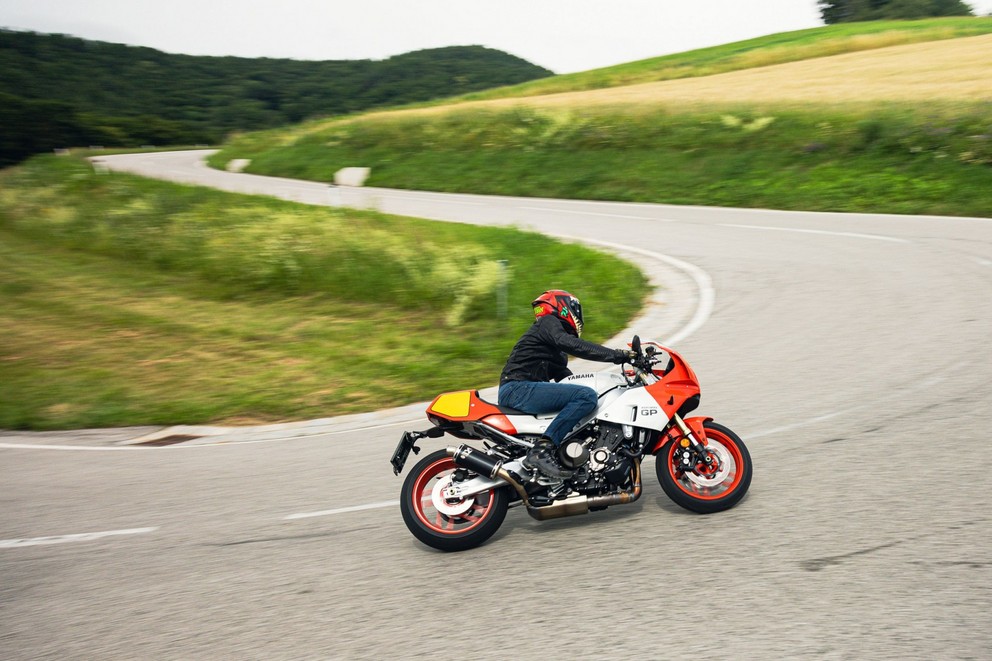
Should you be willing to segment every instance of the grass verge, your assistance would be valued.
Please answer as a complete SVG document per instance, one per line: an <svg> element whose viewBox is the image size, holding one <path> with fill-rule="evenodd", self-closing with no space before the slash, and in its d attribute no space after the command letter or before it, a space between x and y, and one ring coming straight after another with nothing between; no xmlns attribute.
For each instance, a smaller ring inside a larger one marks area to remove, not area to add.
<svg viewBox="0 0 992 661"><path fill-rule="evenodd" d="M463 226L366 212L311 208L267 198L241 196L115 174L98 174L78 159L44 157L0 174L0 391L0 428L55 429L145 424L273 422L376 409L426 399L443 390L493 384L514 340L530 322L529 300L546 287L561 286L579 293L590 312L588 338L601 341L626 325L646 293L643 275L619 259L520 230ZM498 282L491 277L498 259L508 259L508 319L497 318Z"/></svg>
<svg viewBox="0 0 992 661"><path fill-rule="evenodd" d="M992 216L992 104L980 102L933 104L925 108L904 104L823 107L810 105L710 106L675 111L656 107L549 109L519 107L506 109L456 108L428 117L413 115L371 116L334 123L299 134L287 142L285 133L254 134L235 141L211 160L216 167L235 157L252 159L252 172L321 180L340 167L361 164L372 168L371 186L512 195L831 211Z"/></svg>

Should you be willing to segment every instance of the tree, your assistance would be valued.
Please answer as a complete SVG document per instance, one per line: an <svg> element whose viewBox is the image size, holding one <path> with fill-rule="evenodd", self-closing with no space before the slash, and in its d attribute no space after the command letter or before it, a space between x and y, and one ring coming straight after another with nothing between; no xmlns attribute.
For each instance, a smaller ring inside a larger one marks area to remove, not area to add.
<svg viewBox="0 0 992 661"><path fill-rule="evenodd" d="M73 106L65 102L28 100L0 92L0 167L11 165L30 155L61 148L105 143L108 134L100 129L89 126L81 119Z"/></svg>
<svg viewBox="0 0 992 661"><path fill-rule="evenodd" d="M367 60L318 62L263 58L209 57L167 54L147 48L11 30L0 27L0 167L49 148L85 145L128 146L215 142L234 130L257 130L301 121L308 117L335 115L388 105L398 105L522 82L550 75L549 71L506 53L478 46L453 47L416 51L380 61Z"/></svg>
<svg viewBox="0 0 992 661"><path fill-rule="evenodd" d="M974 15L971 7L961 0L818 0L822 18L826 24L845 22L893 19L915 19L946 16L969 16Z"/></svg>

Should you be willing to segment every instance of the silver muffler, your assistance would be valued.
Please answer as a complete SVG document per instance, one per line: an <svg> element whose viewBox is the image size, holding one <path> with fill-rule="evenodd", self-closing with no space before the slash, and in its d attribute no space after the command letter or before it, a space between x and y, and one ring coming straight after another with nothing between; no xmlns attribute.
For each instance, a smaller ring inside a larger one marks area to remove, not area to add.
<svg viewBox="0 0 992 661"><path fill-rule="evenodd" d="M529 501L527 493L522 484L513 477L503 466L503 461L484 453L464 444L457 447L446 447L446 453L452 456L455 464L491 478L500 478L513 487L525 504L529 507Z"/></svg>

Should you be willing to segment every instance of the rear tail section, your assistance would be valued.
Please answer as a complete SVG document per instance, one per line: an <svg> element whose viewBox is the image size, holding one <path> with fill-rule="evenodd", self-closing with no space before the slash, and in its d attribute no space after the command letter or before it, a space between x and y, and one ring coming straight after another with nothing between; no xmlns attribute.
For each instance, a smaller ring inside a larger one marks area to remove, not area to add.
<svg viewBox="0 0 992 661"><path fill-rule="evenodd" d="M482 399L476 389L444 393L435 398L427 408L427 415L429 420L436 425L442 425L455 422L457 426L470 429L473 422L482 422L501 431L506 434L516 434L517 430L504 413L495 405Z"/></svg>

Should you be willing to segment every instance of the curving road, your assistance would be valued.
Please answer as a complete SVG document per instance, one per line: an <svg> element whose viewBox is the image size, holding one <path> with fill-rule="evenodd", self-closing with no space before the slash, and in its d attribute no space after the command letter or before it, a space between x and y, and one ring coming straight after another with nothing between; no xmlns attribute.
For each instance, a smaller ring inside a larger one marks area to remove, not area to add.
<svg viewBox="0 0 992 661"><path fill-rule="evenodd" d="M307 202L373 206L387 212L445 220L531 227L543 232L624 246L669 287L641 334L675 339L702 379L704 413L737 430L749 444L756 467L750 495L730 512L700 518L670 504L646 464L645 494L637 504L543 524L514 509L491 543L453 556L424 548L407 532L395 504L400 483L386 463L402 429L421 428L417 407L335 421L300 432L216 437L161 449L122 446L120 433L98 431L57 436L0 435L0 658L486 658L943 658L988 658L992 647L992 536L989 443L992 426L992 219L801 213L435 194L375 189L331 189L319 184L217 172L204 168L196 151L103 158L110 168ZM661 263L651 252L677 259Z"/></svg>

